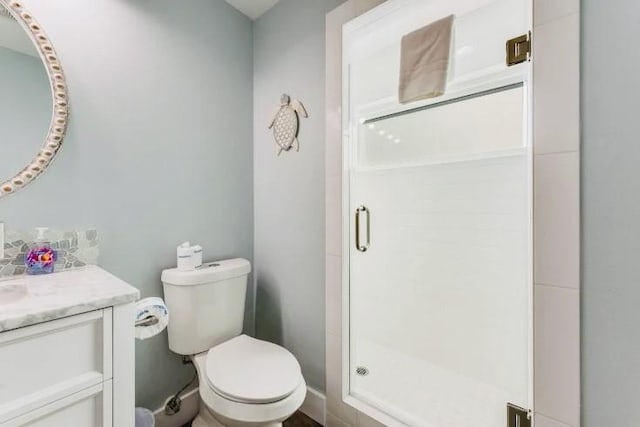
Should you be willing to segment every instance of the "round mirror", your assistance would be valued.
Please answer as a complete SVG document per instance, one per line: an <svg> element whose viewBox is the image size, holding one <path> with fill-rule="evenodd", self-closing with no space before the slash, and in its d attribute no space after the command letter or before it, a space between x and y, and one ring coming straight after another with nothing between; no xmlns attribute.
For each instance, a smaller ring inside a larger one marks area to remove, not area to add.
<svg viewBox="0 0 640 427"><path fill-rule="evenodd" d="M15 192L25 186L42 173L54 157L61 146L66 128L68 111L66 87L61 67L54 49L40 26L19 1L0 0L0 68L2 75L0 84L0 198Z"/></svg>

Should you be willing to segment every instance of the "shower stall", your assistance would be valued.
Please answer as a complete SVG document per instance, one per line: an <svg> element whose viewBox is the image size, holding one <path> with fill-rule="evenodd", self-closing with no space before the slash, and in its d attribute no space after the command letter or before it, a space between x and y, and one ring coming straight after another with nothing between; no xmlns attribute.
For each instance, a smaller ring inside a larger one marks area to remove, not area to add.
<svg viewBox="0 0 640 427"><path fill-rule="evenodd" d="M531 4L529 0L393 0L345 25L343 37L343 343L343 397L346 402L386 424L434 427L493 427L506 425L507 415L524 427L532 402L532 161L531 138L531 60L506 64L507 41L517 39L527 42L531 25ZM397 102L401 36L450 14L455 14L455 34L452 49L452 66L445 95L404 106Z"/></svg>

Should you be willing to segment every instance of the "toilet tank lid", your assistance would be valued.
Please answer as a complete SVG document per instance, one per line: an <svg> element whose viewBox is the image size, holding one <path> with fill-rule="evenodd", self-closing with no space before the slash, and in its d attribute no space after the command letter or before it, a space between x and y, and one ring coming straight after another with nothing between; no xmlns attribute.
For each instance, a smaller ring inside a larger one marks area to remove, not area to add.
<svg viewBox="0 0 640 427"><path fill-rule="evenodd" d="M250 262L241 258L207 262L200 267L190 271L181 271L176 268L163 270L161 277L163 283L171 285L181 285L188 286L216 282L249 274L251 270Z"/></svg>

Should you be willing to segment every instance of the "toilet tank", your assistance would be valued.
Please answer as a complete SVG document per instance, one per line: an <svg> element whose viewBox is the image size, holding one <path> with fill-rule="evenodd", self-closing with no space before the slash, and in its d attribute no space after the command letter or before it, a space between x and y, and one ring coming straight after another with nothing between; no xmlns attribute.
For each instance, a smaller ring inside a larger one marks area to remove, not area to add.
<svg viewBox="0 0 640 427"><path fill-rule="evenodd" d="M168 331L169 348L174 352L183 355L191 355L203 352L242 333L248 275L250 271L250 262L243 259L230 259L206 263L196 270L184 271L173 269L163 270L161 278L163 285L165 302L168 307L170 316Z"/></svg>

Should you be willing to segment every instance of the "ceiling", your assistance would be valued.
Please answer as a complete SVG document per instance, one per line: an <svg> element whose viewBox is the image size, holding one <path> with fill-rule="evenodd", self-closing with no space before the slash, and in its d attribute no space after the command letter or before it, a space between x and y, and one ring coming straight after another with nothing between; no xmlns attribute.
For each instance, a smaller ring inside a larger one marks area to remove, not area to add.
<svg viewBox="0 0 640 427"><path fill-rule="evenodd" d="M279 0L226 0L228 3L251 19L254 20L261 16L275 5Z"/></svg>

